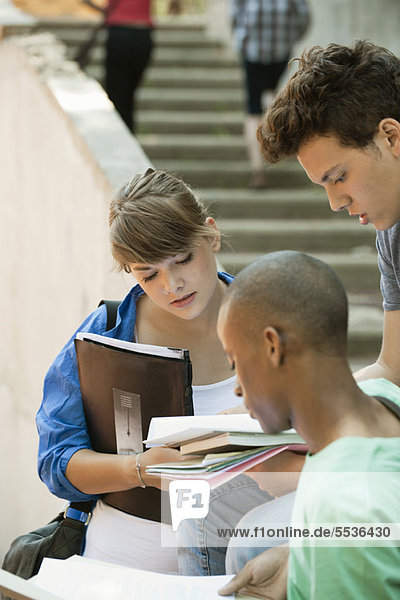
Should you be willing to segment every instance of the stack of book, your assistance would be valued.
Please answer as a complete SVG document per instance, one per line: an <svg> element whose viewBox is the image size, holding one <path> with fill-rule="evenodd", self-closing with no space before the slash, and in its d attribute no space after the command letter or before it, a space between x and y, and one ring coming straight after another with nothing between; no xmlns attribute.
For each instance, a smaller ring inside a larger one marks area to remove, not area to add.
<svg viewBox="0 0 400 600"><path fill-rule="evenodd" d="M158 474L170 479L206 479L214 487L274 456L286 450L303 453L307 452L307 446L299 434L291 430L274 435L270 435L263 432L258 422L246 414L234 414L232 415L216 415L204 417L178 417L152 418L149 430L150 437L145 442L148 447L163 445L171 447L180 447L181 454L186 457L185 460L173 463L154 464L146 468L148 474Z"/></svg>

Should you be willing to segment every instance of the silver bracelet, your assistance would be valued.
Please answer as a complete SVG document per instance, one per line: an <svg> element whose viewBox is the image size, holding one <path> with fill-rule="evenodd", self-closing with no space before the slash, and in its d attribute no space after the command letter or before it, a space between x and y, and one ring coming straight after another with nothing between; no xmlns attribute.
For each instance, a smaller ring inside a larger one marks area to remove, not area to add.
<svg viewBox="0 0 400 600"><path fill-rule="evenodd" d="M140 452L136 454L136 470L138 478L140 483L140 487L142 488L146 488L147 487L143 479L141 472L140 457L143 453L144 452Z"/></svg>

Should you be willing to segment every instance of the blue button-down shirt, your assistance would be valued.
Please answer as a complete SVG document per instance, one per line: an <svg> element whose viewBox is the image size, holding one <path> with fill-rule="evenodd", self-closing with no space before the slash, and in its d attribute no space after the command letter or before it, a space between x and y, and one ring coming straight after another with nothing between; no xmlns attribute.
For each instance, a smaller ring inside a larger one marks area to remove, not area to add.
<svg viewBox="0 0 400 600"><path fill-rule="evenodd" d="M70 501L83 501L99 497L85 494L72 485L65 476L66 467L73 454L83 448L92 449L82 404L74 342L76 331L56 358L45 377L42 403L36 418L39 437L38 468L39 476L53 494ZM137 284L123 300L118 309L115 327L106 332L107 312L104 304L88 316L77 331L90 332L128 341L134 341L134 331L136 320L136 305L138 297L145 292ZM218 273L219 278L228 284L233 280L232 276L225 273Z"/></svg>

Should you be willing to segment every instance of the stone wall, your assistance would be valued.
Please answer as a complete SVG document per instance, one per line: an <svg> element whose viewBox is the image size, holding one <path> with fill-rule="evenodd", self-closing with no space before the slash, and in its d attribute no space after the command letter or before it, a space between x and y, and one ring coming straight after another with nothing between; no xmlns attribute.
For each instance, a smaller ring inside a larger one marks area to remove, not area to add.
<svg viewBox="0 0 400 600"><path fill-rule="evenodd" d="M398 25L400 21L400 2L394 0L308 0L313 14L313 24L302 44L307 46L318 44L325 45L331 42L342 44L347 44L356 39L368 39L377 44L387 47L396 54L400 54L400 40L398 32Z"/></svg>
<svg viewBox="0 0 400 600"><path fill-rule="evenodd" d="M98 84L87 78L63 58L63 49L49 34L0 43L0 203L1 209L0 230L0 315L0 421L2 428L0 447L1 514L0 519L0 559L15 536L43 524L55 515L60 505L38 478L36 470L37 439L34 418L40 403L43 377L51 361L86 315L94 309L101 298L121 298L131 286L131 280L113 271L107 231L108 204L115 190L135 173L144 171L150 163L133 137L122 122Z"/></svg>

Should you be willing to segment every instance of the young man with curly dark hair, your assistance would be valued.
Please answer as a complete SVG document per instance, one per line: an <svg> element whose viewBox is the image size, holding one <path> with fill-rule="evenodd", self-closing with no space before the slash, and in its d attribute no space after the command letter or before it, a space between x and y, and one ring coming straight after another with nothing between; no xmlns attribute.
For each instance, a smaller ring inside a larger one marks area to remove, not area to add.
<svg viewBox="0 0 400 600"><path fill-rule="evenodd" d="M317 46L303 52L296 71L270 107L258 130L258 139L267 162L274 163L284 158L296 156L310 179L325 189L333 211L347 210L350 216L357 216L361 225L372 224L377 231L377 244L384 314L383 344L377 362L355 373L357 379L384 377L400 385L400 64L400 60L388 50L367 41L357 41L350 47L330 43L326 48Z"/></svg>

